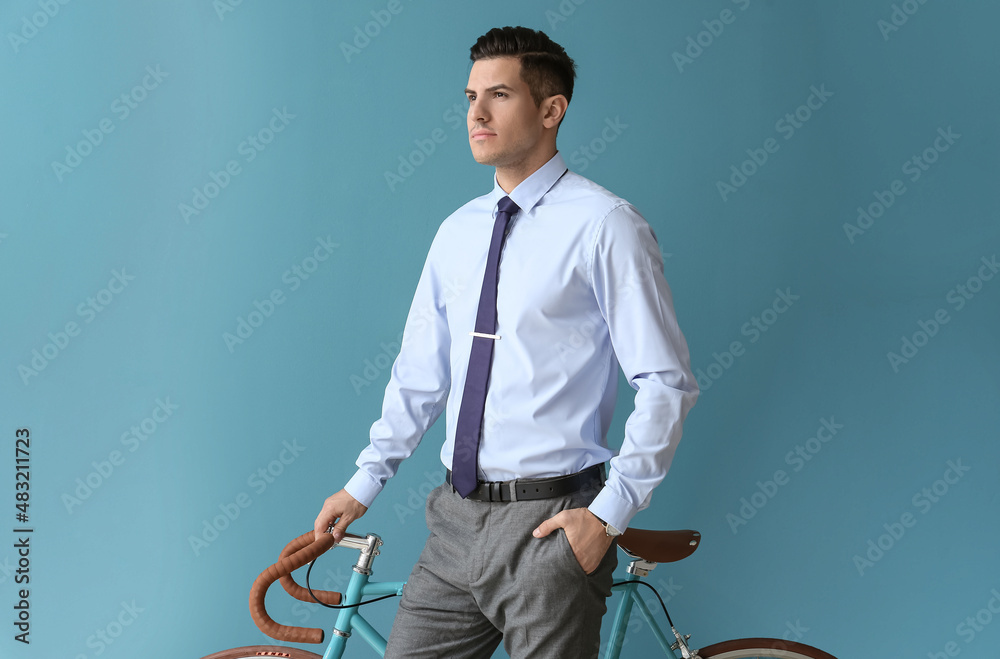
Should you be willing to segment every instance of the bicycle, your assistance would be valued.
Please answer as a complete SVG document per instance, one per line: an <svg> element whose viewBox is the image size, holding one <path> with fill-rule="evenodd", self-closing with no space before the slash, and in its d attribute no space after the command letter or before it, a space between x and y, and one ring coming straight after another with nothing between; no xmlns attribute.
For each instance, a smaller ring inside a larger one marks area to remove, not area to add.
<svg viewBox="0 0 1000 659"><path fill-rule="evenodd" d="M377 534L369 534L364 537L348 534L336 546L360 550L359 557L345 593L310 589L308 573L305 587L300 586L290 573L309 563L335 545L331 534L316 540L312 530L290 542L282 551L277 562L262 572L254 582L250 595L250 610L254 622L268 636L284 642L321 644L325 633L320 629L287 626L277 623L267 614L264 601L267 589L278 580L289 595L304 602L316 602L340 610L331 638L322 656L299 648L257 645L225 650L208 655L202 659L250 659L262 657L283 657L287 659L341 659L349 638L357 632L380 657L385 654L386 640L360 613L359 606L378 600L401 595L406 582L371 582L372 565L383 543ZM673 638L672 642L638 593L639 584L653 587L641 579L659 564L678 561L691 555L700 544L700 533L691 530L661 531L629 528L618 539L618 546L630 559L625 580L614 584L611 589L623 592L616 610L609 641L603 659L619 659L632 610L637 610L654 634L666 657L673 659L837 659L822 650L796 642L767 638L749 638L726 641L695 650L688 645L689 636L677 632L664 604L663 609Z"/></svg>

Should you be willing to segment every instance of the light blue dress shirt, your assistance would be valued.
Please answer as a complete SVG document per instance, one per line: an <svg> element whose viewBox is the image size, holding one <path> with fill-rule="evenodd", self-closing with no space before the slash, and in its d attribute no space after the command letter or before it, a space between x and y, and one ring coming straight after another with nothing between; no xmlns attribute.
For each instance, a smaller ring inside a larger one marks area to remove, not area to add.
<svg viewBox="0 0 1000 659"><path fill-rule="evenodd" d="M559 153L515 188L509 195L521 209L511 222L500 265L497 306L497 333L479 457L479 478L489 482L570 474L609 460L608 482L589 508L597 516L623 531L635 513L649 504L652 491L665 476L682 433L682 423L698 395L685 340L678 326L656 239L643 217L628 202L567 169ZM359 501L368 506L444 410L447 436L439 456L446 467L451 468L455 429L466 375L477 309L497 204L505 194L495 179L493 191L466 204L444 220L430 248L405 326L402 343L385 393L381 417L371 428L370 441L357 460L359 470L344 488ZM616 401L619 366L636 393L634 410L628 419L620 452L609 449L606 440Z"/></svg>

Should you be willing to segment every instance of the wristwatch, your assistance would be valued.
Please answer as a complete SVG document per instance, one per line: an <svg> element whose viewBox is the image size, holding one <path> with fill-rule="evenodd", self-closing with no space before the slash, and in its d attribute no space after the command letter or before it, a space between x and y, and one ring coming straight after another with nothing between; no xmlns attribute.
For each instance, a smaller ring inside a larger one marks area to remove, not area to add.
<svg viewBox="0 0 1000 659"><path fill-rule="evenodd" d="M622 531L618 530L613 526L595 515L595 518L601 523L605 530L607 537L617 537L622 535Z"/></svg>

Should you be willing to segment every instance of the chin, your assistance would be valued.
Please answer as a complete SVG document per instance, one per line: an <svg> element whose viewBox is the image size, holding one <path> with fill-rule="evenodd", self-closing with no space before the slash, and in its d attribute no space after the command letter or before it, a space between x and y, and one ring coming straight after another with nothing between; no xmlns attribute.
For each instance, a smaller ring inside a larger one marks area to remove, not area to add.
<svg viewBox="0 0 1000 659"><path fill-rule="evenodd" d="M497 161L495 154L485 153L472 148L472 154L477 163L485 165L494 166L496 165Z"/></svg>

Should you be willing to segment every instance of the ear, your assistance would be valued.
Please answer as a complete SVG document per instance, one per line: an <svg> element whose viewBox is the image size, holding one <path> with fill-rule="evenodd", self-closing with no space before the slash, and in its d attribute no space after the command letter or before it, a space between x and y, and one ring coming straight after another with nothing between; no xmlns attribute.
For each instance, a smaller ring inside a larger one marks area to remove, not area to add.
<svg viewBox="0 0 1000 659"><path fill-rule="evenodd" d="M559 94L543 100L540 108L543 112L542 120L544 128L557 128L564 116L568 107L568 101L564 95Z"/></svg>

